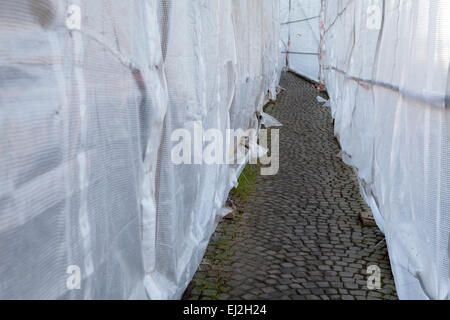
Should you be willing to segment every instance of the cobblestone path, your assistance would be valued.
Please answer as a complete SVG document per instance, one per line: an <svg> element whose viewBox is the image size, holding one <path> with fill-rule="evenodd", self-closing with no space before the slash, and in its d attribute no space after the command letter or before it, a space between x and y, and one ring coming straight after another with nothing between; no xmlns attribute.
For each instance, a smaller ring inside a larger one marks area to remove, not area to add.
<svg viewBox="0 0 450 320"><path fill-rule="evenodd" d="M381 232L375 227L363 227L358 217L359 212L369 210L360 194L357 179L352 169L344 164L338 156L340 150L333 133L332 120L329 109L317 103L316 98L318 94L311 84L290 73L284 73L280 84L285 90L267 111L284 124L280 131L280 170L276 176L258 176L255 183L255 189L246 200L238 203L240 212L235 220L221 222L212 238L203 261L184 295L184 299L297 299L302 300L325 299L397 299L387 251ZM367 269L371 264L381 267L381 289L373 291L367 289Z"/></svg>

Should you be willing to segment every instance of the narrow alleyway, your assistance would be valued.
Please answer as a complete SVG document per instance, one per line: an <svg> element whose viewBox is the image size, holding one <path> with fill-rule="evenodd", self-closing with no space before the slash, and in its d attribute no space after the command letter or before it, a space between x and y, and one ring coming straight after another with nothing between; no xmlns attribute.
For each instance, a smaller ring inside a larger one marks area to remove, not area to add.
<svg viewBox="0 0 450 320"><path fill-rule="evenodd" d="M311 84L290 73L284 73L280 85L286 89L278 98L277 102L269 107L267 111L283 123L280 133L280 170L276 176L257 176L254 189L246 199L238 203L240 212L234 221L222 221L212 239L202 263L184 296L186 299L397 299L387 251L381 232L375 227L363 227L357 213L369 210L360 194L357 179L352 169L344 164L338 156L340 149L334 137L330 110L316 102L318 92ZM367 269L372 264L381 268L381 289L372 291L367 288Z"/></svg>

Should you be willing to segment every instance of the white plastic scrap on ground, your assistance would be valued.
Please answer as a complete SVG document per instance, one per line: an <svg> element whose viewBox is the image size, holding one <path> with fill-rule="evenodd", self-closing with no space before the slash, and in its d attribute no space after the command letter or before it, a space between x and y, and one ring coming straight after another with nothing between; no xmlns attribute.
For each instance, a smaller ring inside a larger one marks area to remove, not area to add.
<svg viewBox="0 0 450 320"><path fill-rule="evenodd" d="M323 98L319 96L317 96L317 101L323 105L325 107L331 107L330 101Z"/></svg>

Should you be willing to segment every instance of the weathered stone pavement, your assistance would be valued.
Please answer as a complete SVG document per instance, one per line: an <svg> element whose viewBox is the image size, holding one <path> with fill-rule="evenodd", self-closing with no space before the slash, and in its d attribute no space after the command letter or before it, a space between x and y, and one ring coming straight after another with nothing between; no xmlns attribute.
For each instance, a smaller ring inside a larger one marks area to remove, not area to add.
<svg viewBox="0 0 450 320"><path fill-rule="evenodd" d="M297 299L301 300L326 299L397 299L387 251L381 232L375 227L363 227L358 217L359 212L369 210L361 196L355 173L337 156L340 150L333 133L332 120L329 109L318 104L316 100L318 93L311 84L290 73L284 73L280 84L287 90L280 94L276 103L267 110L285 125L280 131L280 170L276 176L257 177L255 189L245 201L238 202L241 212L234 221L222 221L213 237L200 267L184 296L185 299ZM381 289L373 291L367 289L367 269L371 264L381 267Z"/></svg>

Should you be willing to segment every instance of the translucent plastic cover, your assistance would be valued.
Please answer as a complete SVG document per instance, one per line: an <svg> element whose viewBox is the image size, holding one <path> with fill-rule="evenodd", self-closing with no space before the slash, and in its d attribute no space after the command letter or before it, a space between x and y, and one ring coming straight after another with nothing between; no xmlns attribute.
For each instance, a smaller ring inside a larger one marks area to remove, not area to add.
<svg viewBox="0 0 450 320"><path fill-rule="evenodd" d="M319 63L319 45L320 41L319 20L321 8L320 0L282 0L280 4L280 28L282 44L282 52L284 60L284 65L289 69L311 80L318 82L320 70Z"/></svg>
<svg viewBox="0 0 450 320"><path fill-rule="evenodd" d="M99 0L1 0L0 8L0 299L125 299L134 298L169 299L180 298L199 264L229 191L235 184L241 167L229 165L175 165L170 156L174 143L172 133L177 129L191 130L195 123L201 123L204 129L246 129L258 126L257 112L262 113L262 106L268 97L274 97L279 78L279 1L267 0L228 1L148 0L121 1Z"/></svg>
<svg viewBox="0 0 450 320"><path fill-rule="evenodd" d="M337 0L324 0L316 3L323 10L319 26L322 38L320 51L322 79L326 84L331 100L332 113L335 119L335 130L344 151L344 160L355 167L359 175L362 191L371 206L379 226L385 233L398 294L401 299L449 299L450 174L449 105L450 19L450 2L446 0L421 0L413 1L391 0L367 0L359 1Z"/></svg>

